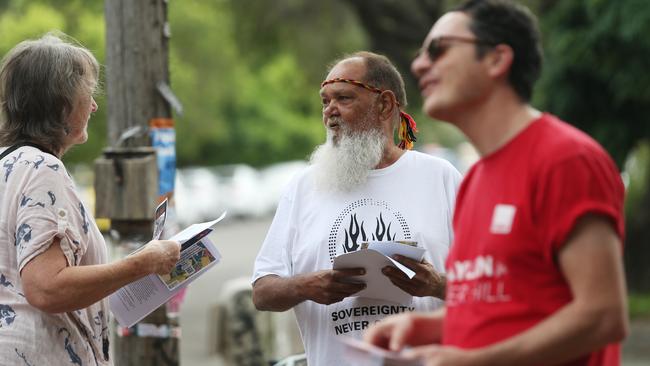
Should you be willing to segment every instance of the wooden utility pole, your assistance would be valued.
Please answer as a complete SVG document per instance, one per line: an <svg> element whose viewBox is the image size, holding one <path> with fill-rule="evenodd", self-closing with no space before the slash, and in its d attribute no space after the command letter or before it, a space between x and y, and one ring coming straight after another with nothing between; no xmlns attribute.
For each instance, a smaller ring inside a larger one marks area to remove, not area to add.
<svg viewBox="0 0 650 366"><path fill-rule="evenodd" d="M139 126L146 130L149 120L155 118L171 118L170 105L157 90L157 83L162 82L169 84L168 50L169 28L167 21L167 1L163 0L105 0L106 33L106 68L108 115L108 128L110 145L114 146L123 132L132 127ZM126 141L126 146L150 146L149 137L145 134Z"/></svg>
<svg viewBox="0 0 650 366"><path fill-rule="evenodd" d="M96 161L95 169L96 173L97 216L111 218L111 231L118 233L117 252L122 256L151 239L153 212L159 192L155 150L151 146L151 140L148 133L150 121L171 120L171 108L161 89L169 90L168 45L167 0L105 0L106 35L106 85L108 109L108 130L110 147L104 151L104 156ZM113 330L113 353L115 366L179 365L178 339L179 333L177 319L169 320L163 306L131 328L125 329L118 326Z"/></svg>

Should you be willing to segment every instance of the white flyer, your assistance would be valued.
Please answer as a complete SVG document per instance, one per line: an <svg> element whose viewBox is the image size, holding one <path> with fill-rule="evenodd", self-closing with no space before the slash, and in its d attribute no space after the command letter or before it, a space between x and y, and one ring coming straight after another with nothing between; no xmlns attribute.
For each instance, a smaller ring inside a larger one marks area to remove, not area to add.
<svg viewBox="0 0 650 366"><path fill-rule="evenodd" d="M399 254L418 261L422 260L425 250L424 248L406 245L395 242L371 242L366 249L357 250L357 251L340 255L334 259L333 269L358 268L364 268L366 271L365 275L354 277L355 282L361 282L366 284L366 288L352 296L364 297L368 298L384 300L402 304L410 302L412 296L393 284L386 275L382 274L382 268L389 266L394 266L406 274L410 279L416 274L412 270L390 257Z"/></svg>
<svg viewBox="0 0 650 366"><path fill-rule="evenodd" d="M179 291L219 262L221 255L207 235L213 231L212 227L224 218L226 214L225 211L217 220L192 225L170 238L181 243L181 256L169 275L162 276L151 274L129 284L118 290L109 296L109 305L111 311L121 326L130 327L165 303Z"/></svg>

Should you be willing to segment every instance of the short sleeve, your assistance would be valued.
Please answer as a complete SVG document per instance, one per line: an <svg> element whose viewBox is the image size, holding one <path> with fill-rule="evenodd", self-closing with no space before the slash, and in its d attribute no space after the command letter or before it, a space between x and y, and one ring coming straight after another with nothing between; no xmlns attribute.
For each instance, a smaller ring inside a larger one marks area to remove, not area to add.
<svg viewBox="0 0 650 366"><path fill-rule="evenodd" d="M458 171L453 165L449 164L446 175L446 183L445 181L446 194L448 198L448 204L452 209L452 213L455 206L456 198L460 185L462 181L462 175Z"/></svg>
<svg viewBox="0 0 650 366"><path fill-rule="evenodd" d="M446 171L445 178L445 191L449 212L448 216L449 220L447 224L449 228L449 244L453 243L453 220L456 203L456 199L462 179L462 176L454 166L449 163Z"/></svg>
<svg viewBox="0 0 650 366"><path fill-rule="evenodd" d="M624 239L624 226L623 209L624 187L616 166L606 153L600 150L591 150L565 159L551 167L542 177L543 184L535 200L541 222L539 226L540 234L544 242L554 253L565 243L579 218L589 213L601 215L609 219L620 238Z"/></svg>
<svg viewBox="0 0 650 366"><path fill-rule="evenodd" d="M296 231L293 225L294 220L292 220L293 210L293 201L289 192L285 193L280 201L273 220L266 237L256 258L254 268L254 272L251 283L253 283L262 277L269 275L276 275L282 277L288 277L292 275L291 266L291 248Z"/></svg>
<svg viewBox="0 0 650 366"><path fill-rule="evenodd" d="M42 164L36 169L26 166L27 171L23 178L24 183L16 185L18 201L17 205L15 241L18 268L20 272L28 262L49 248L55 237L60 238L60 246L66 259L68 266L78 265L87 248L88 242L87 237L89 220L84 207L75 192L73 184L61 162L56 160L46 164Z"/></svg>

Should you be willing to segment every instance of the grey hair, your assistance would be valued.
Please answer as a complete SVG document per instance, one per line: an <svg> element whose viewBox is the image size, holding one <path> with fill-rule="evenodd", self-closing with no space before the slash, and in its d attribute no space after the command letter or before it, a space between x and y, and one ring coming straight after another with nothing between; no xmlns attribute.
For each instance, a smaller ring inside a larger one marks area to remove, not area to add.
<svg viewBox="0 0 650 366"><path fill-rule="evenodd" d="M8 146L21 142L28 141L39 144L56 153L63 151L67 127L67 121L80 95L90 95L94 93L99 77L99 64L90 51L80 45L64 34L51 32L38 39L23 41L10 50L3 59L0 69L0 146Z"/></svg>
<svg viewBox="0 0 650 366"><path fill-rule="evenodd" d="M355 58L359 58L363 59L366 67L366 73L361 81L379 89L392 91L401 107L404 108L408 105L405 89L404 81L401 74L386 56L367 51L359 51L354 53L346 55L330 64L328 68L328 73L337 64L348 59Z"/></svg>

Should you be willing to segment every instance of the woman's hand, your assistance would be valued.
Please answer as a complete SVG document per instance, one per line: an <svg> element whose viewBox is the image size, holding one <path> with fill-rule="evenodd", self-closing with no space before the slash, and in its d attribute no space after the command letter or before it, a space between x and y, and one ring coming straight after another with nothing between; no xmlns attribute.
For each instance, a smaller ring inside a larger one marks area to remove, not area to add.
<svg viewBox="0 0 650 366"><path fill-rule="evenodd" d="M142 251L139 253L149 256L148 261L151 266L150 268L150 272L160 274L160 275L169 274L176 264L180 257L180 250L181 246L178 242L169 240L153 240L146 244Z"/></svg>

